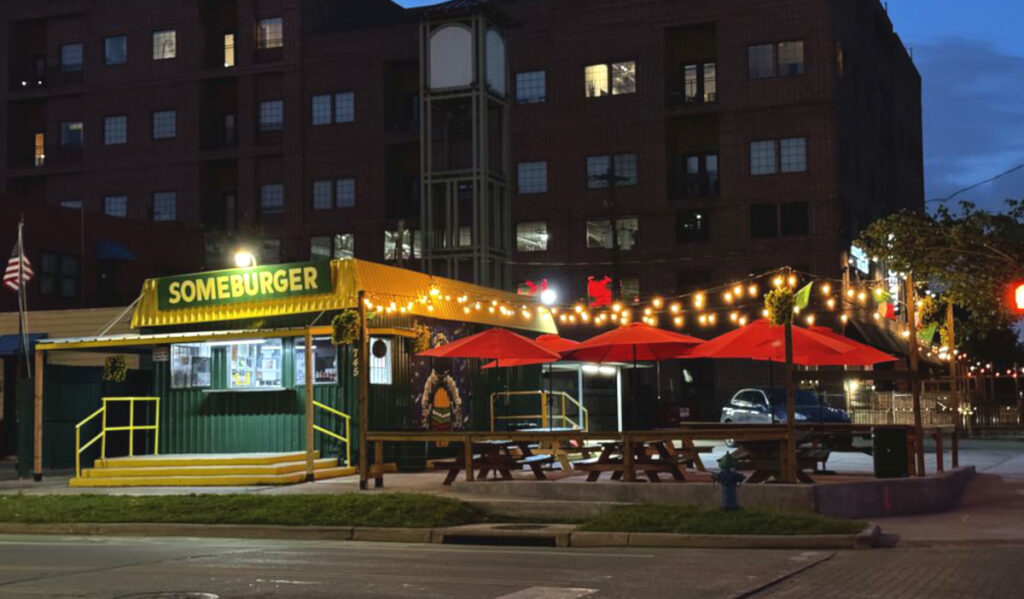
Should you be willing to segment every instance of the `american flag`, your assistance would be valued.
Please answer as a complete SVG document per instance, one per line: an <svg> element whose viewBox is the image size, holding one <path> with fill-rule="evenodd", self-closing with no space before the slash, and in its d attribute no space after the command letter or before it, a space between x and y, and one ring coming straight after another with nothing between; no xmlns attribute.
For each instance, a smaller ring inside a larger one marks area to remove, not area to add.
<svg viewBox="0 0 1024 599"><path fill-rule="evenodd" d="M3 279L3 285L14 291L18 291L21 285L28 282L34 275L31 264L28 258L20 251L21 247L21 243L16 243L9 259Z"/></svg>

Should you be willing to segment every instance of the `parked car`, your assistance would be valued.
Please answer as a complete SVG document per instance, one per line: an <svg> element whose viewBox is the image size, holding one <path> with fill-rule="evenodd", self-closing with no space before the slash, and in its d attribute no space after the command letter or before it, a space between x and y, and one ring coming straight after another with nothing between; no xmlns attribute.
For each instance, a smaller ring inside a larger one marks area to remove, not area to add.
<svg viewBox="0 0 1024 599"><path fill-rule="evenodd" d="M724 423L786 423L786 394L784 389L758 388L747 388L737 392L722 410L720 421ZM811 391L798 389L795 393L795 421L814 423L850 423L850 417L846 411L830 407Z"/></svg>

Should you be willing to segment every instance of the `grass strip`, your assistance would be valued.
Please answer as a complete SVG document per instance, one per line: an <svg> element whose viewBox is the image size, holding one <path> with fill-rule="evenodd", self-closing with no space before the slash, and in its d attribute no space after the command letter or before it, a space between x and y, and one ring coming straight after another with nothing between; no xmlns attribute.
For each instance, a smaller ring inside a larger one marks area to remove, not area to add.
<svg viewBox="0 0 1024 599"><path fill-rule="evenodd" d="M43 523L62 523L73 522L106 523L131 522L162 523L300 525L431 528L461 525L484 521L484 516L473 507L453 499L423 494L382 494L290 495L245 494L168 496L50 495L0 495L0 522Z"/></svg>
<svg viewBox="0 0 1024 599"><path fill-rule="evenodd" d="M730 512L687 506L650 504L617 507L602 515L584 522L579 531L683 533L688 534L778 535L856 534L867 526L864 522L830 518L817 515L780 512L761 509L744 509Z"/></svg>

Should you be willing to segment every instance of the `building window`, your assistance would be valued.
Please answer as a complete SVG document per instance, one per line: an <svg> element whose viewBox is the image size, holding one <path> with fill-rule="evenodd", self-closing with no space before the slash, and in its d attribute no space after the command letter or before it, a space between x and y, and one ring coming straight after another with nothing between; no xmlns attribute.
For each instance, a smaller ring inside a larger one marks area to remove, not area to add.
<svg viewBox="0 0 1024 599"><path fill-rule="evenodd" d="M706 63L689 64L683 66L684 87L685 101L689 103L712 103L717 101L717 85L716 62Z"/></svg>
<svg viewBox="0 0 1024 599"><path fill-rule="evenodd" d="M529 72L521 72L516 74L516 98L518 103L522 104L541 103L546 101L546 71L531 71Z"/></svg>
<svg viewBox="0 0 1024 599"><path fill-rule="evenodd" d="M45 134L41 132L36 132L33 137L34 149L34 164L37 168L45 165Z"/></svg>
<svg viewBox="0 0 1024 599"><path fill-rule="evenodd" d="M516 230L517 242L516 246L518 252L528 252L547 251L549 235L546 222L523 222L517 224Z"/></svg>
<svg viewBox="0 0 1024 599"><path fill-rule="evenodd" d="M61 200L59 204L62 208L65 208L77 210L81 210L83 206L82 200Z"/></svg>
<svg viewBox="0 0 1024 599"><path fill-rule="evenodd" d="M407 229L401 233L401 244L399 244L399 239L400 235L398 231L385 231L384 236L384 256L385 260L392 261L399 259L420 258L422 255L421 247L422 248L420 231L411 231ZM399 256L399 245L401 248L401 253Z"/></svg>
<svg viewBox="0 0 1024 599"><path fill-rule="evenodd" d="M323 210L335 208L350 208L355 206L355 178L341 178L334 180L317 180L313 182L313 208L317 210Z"/></svg>
<svg viewBox="0 0 1024 599"><path fill-rule="evenodd" d="M78 256L55 252L42 252L40 268L40 294L46 296L54 296L66 298L80 298L80 262Z"/></svg>
<svg viewBox="0 0 1024 599"><path fill-rule="evenodd" d="M804 236L808 235L810 231L809 212L809 206L807 202L789 202L780 204L780 232L782 236Z"/></svg>
<svg viewBox="0 0 1024 599"><path fill-rule="evenodd" d="M620 250L629 250L635 248L638 230L638 219L634 217L617 218L617 239L613 239L611 223L609 219L597 220L588 220L586 224L587 228L587 248L594 248L613 249L616 242Z"/></svg>
<svg viewBox="0 0 1024 599"><path fill-rule="evenodd" d="M622 278L619 284L620 298L623 301L629 303L635 303L639 301L640 295L640 290L639 279L634 277Z"/></svg>
<svg viewBox="0 0 1024 599"><path fill-rule="evenodd" d="M339 123L355 122L354 92L343 92L335 94L334 99L335 107L334 122Z"/></svg>
<svg viewBox="0 0 1024 599"><path fill-rule="evenodd" d="M310 238L310 260L315 261L331 260L332 255L333 246L331 236L315 236Z"/></svg>
<svg viewBox="0 0 1024 599"><path fill-rule="evenodd" d="M83 125L81 121L74 121L70 122L62 122L60 125L60 143L61 147L71 149L81 148L83 145Z"/></svg>
<svg viewBox="0 0 1024 599"><path fill-rule="evenodd" d="M260 131L265 131L282 130L284 123L283 100L273 100L269 101L260 102L259 107L259 127Z"/></svg>
<svg viewBox="0 0 1024 599"><path fill-rule="evenodd" d="M157 222L166 222L176 220L176 210L177 192L158 192L153 194L152 198L153 202L153 220Z"/></svg>
<svg viewBox="0 0 1024 599"><path fill-rule="evenodd" d="M152 137L154 140L175 138L177 134L176 123L176 110L166 110L164 111L155 111L152 115Z"/></svg>
<svg viewBox="0 0 1024 599"><path fill-rule="evenodd" d="M777 171L776 144L776 140L764 140L750 142L750 169L751 175L762 175L775 174Z"/></svg>
<svg viewBox="0 0 1024 599"><path fill-rule="evenodd" d="M718 197L720 193L720 185L718 169L718 154L686 155L684 161L685 177L682 184L681 195L687 198Z"/></svg>
<svg viewBox="0 0 1024 599"><path fill-rule="evenodd" d="M371 337L369 344L369 383L375 385L392 385L392 363L391 340L383 337Z"/></svg>
<svg viewBox="0 0 1024 599"><path fill-rule="evenodd" d="M806 138L790 138L780 140L780 169L782 173L803 172L807 171L806 148Z"/></svg>
<svg viewBox="0 0 1024 599"><path fill-rule="evenodd" d="M753 239L776 237L778 236L778 229L777 204L757 204L750 207L750 234Z"/></svg>
<svg viewBox="0 0 1024 599"><path fill-rule="evenodd" d="M336 195L335 200L337 208L350 208L355 206L355 182L354 178L342 178L335 181Z"/></svg>
<svg viewBox="0 0 1024 599"><path fill-rule="evenodd" d="M127 196L123 195L118 195L114 196L106 196L104 199L104 214L108 216L119 217L123 218L127 216Z"/></svg>
<svg viewBox="0 0 1024 599"><path fill-rule="evenodd" d="M331 124L332 120L332 96L329 94L317 95L312 96L312 126Z"/></svg>
<svg viewBox="0 0 1024 599"><path fill-rule="evenodd" d="M333 207L333 181L329 180L317 180L313 182L313 208L317 210L330 209Z"/></svg>
<svg viewBox="0 0 1024 599"><path fill-rule="evenodd" d="M587 98L606 96L609 93L608 66L605 64L585 66L585 94Z"/></svg>
<svg viewBox="0 0 1024 599"><path fill-rule="evenodd" d="M284 188L283 184L266 184L261 186L260 198L261 214L279 214L283 212L284 202Z"/></svg>
<svg viewBox="0 0 1024 599"><path fill-rule="evenodd" d="M354 235L350 233L343 234L338 234L334 235L334 258L339 259L354 258Z"/></svg>
<svg viewBox="0 0 1024 599"><path fill-rule="evenodd" d="M612 95L632 94L636 92L636 61L626 61L611 64L612 82Z"/></svg>
<svg viewBox="0 0 1024 599"><path fill-rule="evenodd" d="M530 194L547 192L547 161L538 161L536 162L524 162L518 164L518 194Z"/></svg>
<svg viewBox="0 0 1024 599"><path fill-rule="evenodd" d="M337 383L336 351L329 337L315 337L313 341L312 353L313 361L313 385ZM306 365L306 351L305 344L301 339L297 339L294 348L294 356L295 386L305 385Z"/></svg>
<svg viewBox="0 0 1024 599"><path fill-rule="evenodd" d="M470 227L463 226L458 228L458 247L470 247L472 244L472 228Z"/></svg>
<svg viewBox="0 0 1024 599"><path fill-rule="evenodd" d="M283 346L281 339L269 339L258 343L249 342L241 343L231 343L226 346L227 378L227 389L279 388L283 385L282 368Z"/></svg>
<svg viewBox="0 0 1024 599"><path fill-rule="evenodd" d="M104 145L118 145L127 143L127 116L121 115L117 116L106 117L104 120Z"/></svg>
<svg viewBox="0 0 1024 599"><path fill-rule="evenodd" d="M171 389L203 388L212 386L211 371L212 350L210 345L206 343L192 343L188 344L171 344L170 352Z"/></svg>
<svg viewBox="0 0 1024 599"><path fill-rule="evenodd" d="M676 220L677 242L683 243L709 240L710 236L708 217L706 212L701 210L678 211Z"/></svg>
<svg viewBox="0 0 1024 599"><path fill-rule="evenodd" d="M172 30L153 31L152 38L153 45L152 54L153 60L159 60L172 59L176 57L176 30Z"/></svg>
<svg viewBox="0 0 1024 599"><path fill-rule="evenodd" d="M615 186L631 186L637 184L637 154L620 154L612 156L590 156L586 158L587 188L606 188L610 183Z"/></svg>
<svg viewBox="0 0 1024 599"><path fill-rule="evenodd" d="M801 75L804 71L804 41L789 41L772 44L761 44L748 47L748 78L753 79L760 79Z"/></svg>
<svg viewBox="0 0 1024 599"><path fill-rule="evenodd" d="M127 63L127 39L125 35L107 37L104 40L104 58L106 66L113 66Z"/></svg>
<svg viewBox="0 0 1024 599"><path fill-rule="evenodd" d="M263 49L278 48L283 47L283 19L279 17L267 18L259 20L258 29L258 48Z"/></svg>
<svg viewBox="0 0 1024 599"><path fill-rule="evenodd" d="M223 66L226 68L230 68L235 66L235 33L226 33L223 37Z"/></svg>
<svg viewBox="0 0 1024 599"><path fill-rule="evenodd" d="M82 70L83 64L83 45L80 43L65 44L60 46L60 68L62 72L78 72Z"/></svg>

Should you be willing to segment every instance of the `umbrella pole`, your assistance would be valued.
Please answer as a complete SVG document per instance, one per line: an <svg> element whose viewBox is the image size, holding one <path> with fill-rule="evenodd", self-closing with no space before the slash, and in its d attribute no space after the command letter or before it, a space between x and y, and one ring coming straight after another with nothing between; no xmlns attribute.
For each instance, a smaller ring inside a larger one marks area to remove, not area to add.
<svg viewBox="0 0 1024 599"><path fill-rule="evenodd" d="M769 370L769 409L771 424L775 424L774 411L771 401L771 396L774 390L774 362L770 359L768 360Z"/></svg>
<svg viewBox="0 0 1024 599"><path fill-rule="evenodd" d="M636 430L638 419L637 392L637 366L636 347L635 343L632 347L633 357L633 369L631 394L632 402L632 423L631 423L633 430Z"/></svg>
<svg viewBox="0 0 1024 599"><path fill-rule="evenodd" d="M783 477L785 483L797 483L797 473L795 427L795 393L793 373L792 321L788 318L785 324L785 353L786 357L785 374L785 383L787 402L787 415L786 464L786 468Z"/></svg>

